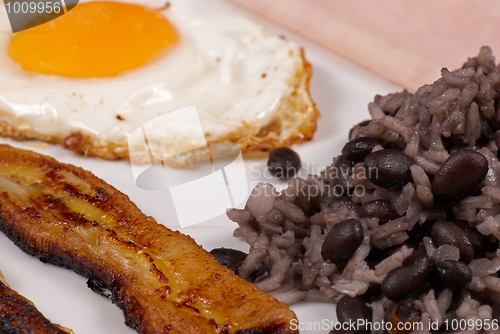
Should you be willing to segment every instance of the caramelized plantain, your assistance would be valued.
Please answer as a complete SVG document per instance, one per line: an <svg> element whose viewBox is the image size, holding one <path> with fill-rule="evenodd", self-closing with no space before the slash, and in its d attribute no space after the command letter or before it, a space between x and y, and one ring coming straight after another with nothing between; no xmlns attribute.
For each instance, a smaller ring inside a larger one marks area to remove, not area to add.
<svg viewBox="0 0 500 334"><path fill-rule="evenodd" d="M0 229L26 253L39 257L42 261L70 268L89 279L92 285L110 290L112 301L123 310L127 325L144 334L175 333L296 333L290 326L290 322L296 315L284 304L235 275L187 236L159 224L151 217L144 215L128 197L89 172L74 166L60 163L50 157L0 144Z"/></svg>
<svg viewBox="0 0 500 334"><path fill-rule="evenodd" d="M36 308L31 301L22 296L8 286L1 272L0 273L0 333L46 334L74 334L71 330L52 323L41 314Z"/></svg>

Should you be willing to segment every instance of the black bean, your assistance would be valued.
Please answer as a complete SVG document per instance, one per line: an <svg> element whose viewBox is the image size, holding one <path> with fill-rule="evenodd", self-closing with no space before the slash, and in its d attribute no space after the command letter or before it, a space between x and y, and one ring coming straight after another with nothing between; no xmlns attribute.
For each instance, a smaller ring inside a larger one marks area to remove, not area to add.
<svg viewBox="0 0 500 334"><path fill-rule="evenodd" d="M433 221L428 220L421 224L415 224L413 228L409 231L408 230L409 239L407 243L407 244L411 244L412 248L417 248L419 244L423 239L425 237L430 235L430 232L432 227Z"/></svg>
<svg viewBox="0 0 500 334"><path fill-rule="evenodd" d="M453 138L441 136L441 140L443 145L445 149L449 151L450 150L456 146L455 142L451 139Z"/></svg>
<svg viewBox="0 0 500 334"><path fill-rule="evenodd" d="M492 305L492 317L493 321L495 318L499 323L500 321L500 303L495 303L497 304Z"/></svg>
<svg viewBox="0 0 500 334"><path fill-rule="evenodd" d="M360 205L353 202L350 196L342 196L340 197L336 197L327 205L334 211L332 212L337 212L343 209L344 208L346 208L351 211L358 213L360 208Z"/></svg>
<svg viewBox="0 0 500 334"><path fill-rule="evenodd" d="M408 297L396 303L392 303L386 310L384 317L385 322L391 322L392 324L396 324L400 322L414 321L416 317L420 317L420 311L416 309L415 303L415 299L411 297ZM384 331L384 334L389 334L389 331Z"/></svg>
<svg viewBox="0 0 500 334"><path fill-rule="evenodd" d="M381 294L381 284L370 282L367 290L364 295L365 296L369 297L371 296L379 298Z"/></svg>
<svg viewBox="0 0 500 334"><path fill-rule="evenodd" d="M369 254L366 259L366 261L375 265L377 264L386 258L400 250L401 246L402 245L397 245L390 247L382 250L374 247L370 250ZM370 268L373 269L375 268Z"/></svg>
<svg viewBox="0 0 500 334"><path fill-rule="evenodd" d="M454 291L453 298L449 308L448 309L449 312L457 310L458 308L464 301L472 298L472 294L470 290L468 289L463 289L458 291Z"/></svg>
<svg viewBox="0 0 500 334"><path fill-rule="evenodd" d="M348 158L356 163L363 162L367 155L369 155L375 146L379 145L383 148L389 148L390 144L383 140L378 138L369 136L370 137L362 137L354 139L350 141L344 146L342 150L342 154Z"/></svg>
<svg viewBox="0 0 500 334"><path fill-rule="evenodd" d="M403 264L403 266L395 269L388 273L382 283L381 289L384 296L392 300L399 300L405 297L415 290L419 289L425 282L425 280L431 269L431 259L423 253L421 254L415 254L407 258Z"/></svg>
<svg viewBox="0 0 500 334"><path fill-rule="evenodd" d="M359 319L363 319L365 324L368 322L371 322L372 317L372 313L370 308L366 304L365 300L361 296L351 297L347 295L339 300L337 304L336 309L337 318L340 323L357 323ZM370 332L366 326L361 327L356 327L359 334L364 334Z"/></svg>
<svg viewBox="0 0 500 334"><path fill-rule="evenodd" d="M315 210L315 208L313 208L312 201L312 196L311 196L307 187L302 187L302 191L298 191L295 199L293 203L294 204L301 208L307 216L311 216L312 215L316 212L321 210Z"/></svg>
<svg viewBox="0 0 500 334"><path fill-rule="evenodd" d="M443 244L454 246L460 249L460 260L468 264L473 259L474 255L474 249L472 244L464 231L459 227L455 224L449 221L440 220L434 223L431 230L431 237L434 243L438 246L445 245Z"/></svg>
<svg viewBox="0 0 500 334"><path fill-rule="evenodd" d="M321 248L321 255L324 260L329 260L333 263L337 264L345 260L349 259L362 242L364 237L364 233L363 228L359 220L355 219L349 219L336 224L328 233Z"/></svg>
<svg viewBox="0 0 500 334"><path fill-rule="evenodd" d="M481 134L480 138L476 140L476 142L474 146L477 146L482 147L487 145L491 138L494 134L495 130L494 130L490 121L486 119L482 113L480 113Z"/></svg>
<svg viewBox="0 0 500 334"><path fill-rule="evenodd" d="M246 258L247 254L241 251L233 249L225 248L215 248L210 251L210 254L216 258L221 264L230 269L236 272L238 268Z"/></svg>
<svg viewBox="0 0 500 334"><path fill-rule="evenodd" d="M372 121L370 120L365 120L357 124L357 126L362 127L367 125ZM348 139L351 140L353 131L355 126L354 127L350 129L349 134L349 135Z"/></svg>
<svg viewBox="0 0 500 334"><path fill-rule="evenodd" d="M257 220L255 219L253 219L249 221L249 225L253 230L258 231L260 230L259 224Z"/></svg>
<svg viewBox="0 0 500 334"><path fill-rule="evenodd" d="M332 177L334 185L334 189L336 194L343 195L348 193L349 185L347 180L352 174L355 163L351 160L344 156L340 156L337 161L333 170Z"/></svg>
<svg viewBox="0 0 500 334"><path fill-rule="evenodd" d="M365 203L362 207L359 213L359 218L379 218L381 223L385 223L386 222L400 217L400 216L395 209L392 204L389 200L381 199L383 200L376 200Z"/></svg>
<svg viewBox="0 0 500 334"><path fill-rule="evenodd" d="M443 259L435 263L435 270L438 278L443 285L450 288L454 290L459 290L465 288L472 280L472 273L469 268L465 263L459 261Z"/></svg>
<svg viewBox="0 0 500 334"><path fill-rule="evenodd" d="M327 182L315 177L309 177L300 187L296 192L296 197L293 203L301 208L307 216L311 216L325 208L329 201L330 200L328 191L325 191L327 187Z"/></svg>
<svg viewBox="0 0 500 334"><path fill-rule="evenodd" d="M248 279L249 282L254 283L259 281L267 277L268 277L269 273L268 274L267 268L264 262L260 262L257 266L255 270L250 276Z"/></svg>
<svg viewBox="0 0 500 334"><path fill-rule="evenodd" d="M405 322L416 317L420 317L420 313L416 308L415 303L415 299L413 298L405 298L397 303L396 308L396 314L399 320Z"/></svg>
<svg viewBox="0 0 500 334"><path fill-rule="evenodd" d="M484 179L488 171L488 161L481 153L468 149L464 149L452 153L445 163L442 165L434 176L432 183L432 191L435 196L441 197L447 199L461 199L474 193L477 188Z"/></svg>
<svg viewBox="0 0 500 334"><path fill-rule="evenodd" d="M364 162L365 166L365 175L375 185L391 190L398 190L405 186L407 183L412 181L412 177L410 168L415 162L413 158L401 151L392 149L385 149L371 153L366 157Z"/></svg>
<svg viewBox="0 0 500 334"><path fill-rule="evenodd" d="M301 161L299 155L294 151L286 147L282 147L274 149L270 154L267 165L269 170L273 176L283 179L288 179L295 176L295 175L301 167Z"/></svg>
<svg viewBox="0 0 500 334"><path fill-rule="evenodd" d="M373 252L370 252L368 256L365 259L366 262L369 268L370 269L374 270L376 265L381 261L374 260L370 258L370 254Z"/></svg>
<svg viewBox="0 0 500 334"><path fill-rule="evenodd" d="M492 294L490 290L486 289L482 291L475 291L473 294L473 299L478 301L482 304L490 304L495 302L498 300L498 296L496 294Z"/></svg>
<svg viewBox="0 0 500 334"><path fill-rule="evenodd" d="M469 239L474 249L474 257L477 258L479 256L484 254L484 252L492 248L492 244L487 237L482 234L476 229L471 227L468 222L462 221L454 221L454 223L462 229L465 233Z"/></svg>

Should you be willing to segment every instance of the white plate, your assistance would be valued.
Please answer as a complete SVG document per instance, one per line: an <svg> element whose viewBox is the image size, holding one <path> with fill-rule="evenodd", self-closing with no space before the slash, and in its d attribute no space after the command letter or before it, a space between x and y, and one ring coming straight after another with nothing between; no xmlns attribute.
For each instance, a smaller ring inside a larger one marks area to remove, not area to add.
<svg viewBox="0 0 500 334"><path fill-rule="evenodd" d="M316 173L329 164L334 156L338 155L346 141L349 129L355 124L370 117L366 107L376 94L386 94L401 89L387 82L320 47L245 11L235 7L236 11L242 12L267 26L272 33L283 35L304 47L307 59L313 66L313 76L310 89L313 98L322 114L315 137L311 142L295 147L309 173ZM42 263L38 260L24 253L2 234L0 234L0 268L12 288L33 301L40 311L52 321L70 328L77 334L132 334L137 332L125 326L122 311L105 298L92 292L86 285L86 279L69 270ZM178 229L179 225L169 192L143 190L135 186L130 166L126 161L108 161L80 156L59 147L36 142L21 143L1 138L0 142L50 155L60 161L78 166L90 171L126 194L148 215L170 228ZM248 251L248 244L231 236L236 224L230 221L224 214L203 223L179 230L192 237L207 250L219 247L228 247ZM334 304L303 301L291 306L298 316L301 333L328 333L330 320L335 319ZM273 182L279 189L286 183L265 178L266 155L261 154L249 154L244 156L249 186L259 181Z"/></svg>

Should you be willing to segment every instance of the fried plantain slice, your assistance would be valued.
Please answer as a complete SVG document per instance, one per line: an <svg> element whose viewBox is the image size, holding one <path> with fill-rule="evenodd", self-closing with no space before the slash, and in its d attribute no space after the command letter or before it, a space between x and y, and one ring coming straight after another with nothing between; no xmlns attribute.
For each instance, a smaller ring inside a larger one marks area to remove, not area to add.
<svg viewBox="0 0 500 334"><path fill-rule="evenodd" d="M39 312L31 301L27 299L9 287L0 271L0 333L12 333L35 334L74 334L71 330L52 323Z"/></svg>
<svg viewBox="0 0 500 334"><path fill-rule="evenodd" d="M127 325L144 334L175 333L282 333L297 333L291 327L290 321L296 318L294 313L284 304L232 273L189 237L159 224L151 217L144 215L128 197L89 172L74 166L60 163L50 157L0 144L0 229L26 253L39 257L42 261L70 268L76 272L87 277L92 286L110 290L112 301L123 310Z"/></svg>

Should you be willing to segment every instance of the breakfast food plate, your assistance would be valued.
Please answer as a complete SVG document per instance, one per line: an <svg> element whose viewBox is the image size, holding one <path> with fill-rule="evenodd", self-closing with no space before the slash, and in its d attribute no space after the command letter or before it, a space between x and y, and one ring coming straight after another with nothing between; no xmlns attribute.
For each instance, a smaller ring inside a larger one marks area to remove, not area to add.
<svg viewBox="0 0 500 334"><path fill-rule="evenodd" d="M323 168L331 163L331 159L338 154L347 140L348 131L355 124L369 118L367 105L377 93L383 95L400 89L339 57L293 34L238 8L233 9L265 25L271 33L284 36L304 47L306 59L314 66L310 89L311 95L322 115L318 122L318 128L313 141L294 147L301 157L303 168L299 174L304 176L308 173L317 174ZM108 300L87 288L86 279L66 269L45 264L21 251L1 233L0 238L0 268L11 287L32 301L44 315L52 321L72 329L76 333L136 333L124 324L122 312ZM160 223L189 235L207 250L219 247L235 248L248 252L248 245L242 240L234 238L232 234L237 225L222 215L199 224L181 229L169 190L143 190L136 186L130 165L126 160L112 161L85 157L52 145L38 142L18 142L2 138L0 142L50 155L60 161L78 166L90 171L130 197L145 214L153 216ZM327 327L335 317L334 304L304 301L291 306L298 316L301 333L329 333ZM272 177L266 171L267 154L251 153L243 156L245 164L249 190L259 182L271 182L280 190L287 184ZM244 206L244 201L236 206Z"/></svg>

